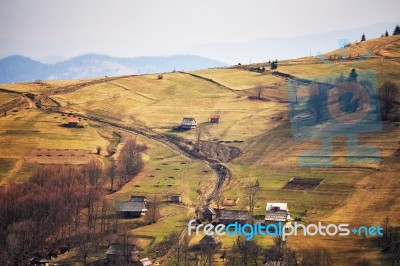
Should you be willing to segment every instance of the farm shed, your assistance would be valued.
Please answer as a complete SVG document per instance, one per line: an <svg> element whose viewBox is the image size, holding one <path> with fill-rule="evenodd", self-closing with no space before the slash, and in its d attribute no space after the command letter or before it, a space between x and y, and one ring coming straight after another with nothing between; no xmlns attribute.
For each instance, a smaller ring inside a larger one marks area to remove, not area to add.
<svg viewBox="0 0 400 266"><path fill-rule="evenodd" d="M68 120L68 126L71 127L78 127L79 119L76 117L69 117Z"/></svg>
<svg viewBox="0 0 400 266"><path fill-rule="evenodd" d="M221 243L220 239L216 236L214 235L206 235L199 241L200 245L208 247L212 247L215 248L221 244Z"/></svg>
<svg viewBox="0 0 400 266"><path fill-rule="evenodd" d="M227 225L228 224L237 222L241 224L247 223L250 217L248 211L244 210L221 210L220 212L219 223Z"/></svg>
<svg viewBox="0 0 400 266"><path fill-rule="evenodd" d="M188 117L184 118L183 119L180 126L181 129L189 129L196 128L197 124L195 119L193 118L186 118Z"/></svg>
<svg viewBox="0 0 400 266"><path fill-rule="evenodd" d="M227 206L236 206L239 200L239 198L225 198L222 203L222 205Z"/></svg>
<svg viewBox="0 0 400 266"><path fill-rule="evenodd" d="M144 202L128 201L122 201L116 203L116 210L117 214L126 217L138 218L139 217L144 216L147 210Z"/></svg>
<svg viewBox="0 0 400 266"><path fill-rule="evenodd" d="M35 257L30 259L29 264L31 266L49 266L49 262L50 262L49 260L44 258Z"/></svg>
<svg viewBox="0 0 400 266"><path fill-rule="evenodd" d="M144 259L140 259L140 262L142 266L151 266L152 264L151 260L148 258L142 258Z"/></svg>
<svg viewBox="0 0 400 266"><path fill-rule="evenodd" d="M131 196L131 201L138 202L142 202L146 203L147 201L147 200L146 196Z"/></svg>
<svg viewBox="0 0 400 266"><path fill-rule="evenodd" d="M109 262L114 262L126 259L130 261L134 259L139 257L140 253L137 248L137 247L133 245L133 244L112 242L108 248L106 252L106 260Z"/></svg>
<svg viewBox="0 0 400 266"><path fill-rule="evenodd" d="M287 206L287 203L267 203L266 209L265 224L269 224L273 223L276 224L280 222L284 225L285 224L291 224L292 219L290 215L289 210Z"/></svg>
<svg viewBox="0 0 400 266"><path fill-rule="evenodd" d="M217 213L216 212L213 208L209 207L205 209L203 213L203 219L207 221L212 221L217 217Z"/></svg>
<svg viewBox="0 0 400 266"><path fill-rule="evenodd" d="M179 194L172 194L174 195L170 195L169 198L169 202L174 203L181 203L182 201L182 196Z"/></svg>
<svg viewBox="0 0 400 266"><path fill-rule="evenodd" d="M220 119L220 116L218 115L212 115L210 118L210 123L219 123Z"/></svg>

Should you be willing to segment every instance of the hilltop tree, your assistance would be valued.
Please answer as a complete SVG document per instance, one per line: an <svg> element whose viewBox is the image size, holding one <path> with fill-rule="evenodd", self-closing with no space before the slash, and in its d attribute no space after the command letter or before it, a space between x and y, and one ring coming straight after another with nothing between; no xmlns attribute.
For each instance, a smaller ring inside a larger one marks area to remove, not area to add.
<svg viewBox="0 0 400 266"><path fill-rule="evenodd" d="M270 69L274 71L275 70L277 69L278 65L277 61L273 61L270 66Z"/></svg>
<svg viewBox="0 0 400 266"><path fill-rule="evenodd" d="M261 100L262 96L263 87L261 82L257 82L255 87L255 91L256 97L257 99Z"/></svg>
<svg viewBox="0 0 400 266"><path fill-rule="evenodd" d="M399 35L400 33L400 26L398 25L397 24L393 32L393 35Z"/></svg>
<svg viewBox="0 0 400 266"><path fill-rule="evenodd" d="M357 82L357 79L358 75L355 69L353 68L349 74L349 81L356 82Z"/></svg>
<svg viewBox="0 0 400 266"><path fill-rule="evenodd" d="M361 42L364 41L366 41L366 37L364 33L363 33L361 38Z"/></svg>
<svg viewBox="0 0 400 266"><path fill-rule="evenodd" d="M388 31L386 29L385 36L386 37L390 36L389 35Z"/></svg>
<svg viewBox="0 0 400 266"><path fill-rule="evenodd" d="M387 120L390 113L394 107L394 103L397 95L399 93L399 89L397 85L394 83L390 81L385 81L382 85L379 90L382 113L382 116L383 120Z"/></svg>

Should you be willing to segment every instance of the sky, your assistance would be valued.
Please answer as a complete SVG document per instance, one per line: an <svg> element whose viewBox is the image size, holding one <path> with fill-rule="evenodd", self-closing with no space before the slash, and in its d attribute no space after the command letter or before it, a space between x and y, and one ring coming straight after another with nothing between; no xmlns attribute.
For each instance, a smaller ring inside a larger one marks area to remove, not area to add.
<svg viewBox="0 0 400 266"><path fill-rule="evenodd" d="M86 53L98 53L121 57L130 57L148 55L167 55L178 54L188 50L187 47L222 43L226 44L248 42L262 38L275 37L290 37L356 28L381 23L400 23L400 0L366 1L357 0L353 1L338 0L332 1L298 0L263 1L255 0L203 0L199 1L179 0L54 0L0 0L0 58L14 54L18 54L37 59L42 59L50 56L71 57Z"/></svg>

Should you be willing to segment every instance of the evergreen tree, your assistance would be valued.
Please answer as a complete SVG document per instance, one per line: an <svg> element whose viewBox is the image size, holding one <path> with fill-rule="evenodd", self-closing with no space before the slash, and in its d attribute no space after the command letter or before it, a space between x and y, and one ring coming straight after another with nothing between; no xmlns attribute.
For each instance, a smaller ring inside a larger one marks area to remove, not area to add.
<svg viewBox="0 0 400 266"><path fill-rule="evenodd" d="M275 61L273 61L270 66L271 71L272 70L276 70L278 66L277 62Z"/></svg>
<svg viewBox="0 0 400 266"><path fill-rule="evenodd" d="M349 74L349 81L351 81L356 82L357 80L358 75L355 69L353 68Z"/></svg>
<svg viewBox="0 0 400 266"><path fill-rule="evenodd" d="M386 29L385 36L386 37L390 36L389 35L387 30Z"/></svg>
<svg viewBox="0 0 400 266"><path fill-rule="evenodd" d="M399 35L400 33L400 26L398 25L397 24L393 32L393 35Z"/></svg>
<svg viewBox="0 0 400 266"><path fill-rule="evenodd" d="M361 41L365 41L366 39L365 34L363 32L361 39Z"/></svg>

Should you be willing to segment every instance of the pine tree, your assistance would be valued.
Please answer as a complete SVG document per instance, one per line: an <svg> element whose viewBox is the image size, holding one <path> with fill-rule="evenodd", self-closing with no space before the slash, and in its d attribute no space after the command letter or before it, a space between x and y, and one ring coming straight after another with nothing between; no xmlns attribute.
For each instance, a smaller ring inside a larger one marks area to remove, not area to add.
<svg viewBox="0 0 400 266"><path fill-rule="evenodd" d="M400 26L398 25L397 24L393 32L393 35L399 35L400 33Z"/></svg>
<svg viewBox="0 0 400 266"><path fill-rule="evenodd" d="M389 35L387 30L386 29L385 36L386 37L390 36Z"/></svg>
<svg viewBox="0 0 400 266"><path fill-rule="evenodd" d="M357 74L355 69L353 68L349 74L349 80L355 82L357 81L358 74Z"/></svg>
<svg viewBox="0 0 400 266"><path fill-rule="evenodd" d="M361 38L361 42L366 40L365 34L363 33Z"/></svg>

